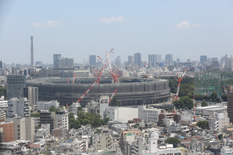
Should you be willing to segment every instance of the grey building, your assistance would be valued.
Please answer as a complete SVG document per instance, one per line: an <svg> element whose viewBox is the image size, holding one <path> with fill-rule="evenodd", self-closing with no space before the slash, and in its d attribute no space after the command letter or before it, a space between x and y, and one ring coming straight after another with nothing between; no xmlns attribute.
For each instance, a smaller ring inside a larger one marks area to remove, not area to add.
<svg viewBox="0 0 233 155"><path fill-rule="evenodd" d="M29 103L31 106L33 111L34 109L35 111L35 106L37 105L38 97L38 87L30 87L29 85L28 90L28 97Z"/></svg>
<svg viewBox="0 0 233 155"><path fill-rule="evenodd" d="M200 62L202 63L207 62L207 56L205 55L201 55L200 58Z"/></svg>
<svg viewBox="0 0 233 155"><path fill-rule="evenodd" d="M42 66L42 61L36 61L35 64L35 66Z"/></svg>
<svg viewBox="0 0 233 155"><path fill-rule="evenodd" d="M26 86L26 76L24 75L8 75L7 78L7 96L8 100L15 97L20 98L24 97L24 89Z"/></svg>
<svg viewBox="0 0 233 155"><path fill-rule="evenodd" d="M134 56L129 55L128 58L128 65L133 65L134 63Z"/></svg>
<svg viewBox="0 0 233 155"><path fill-rule="evenodd" d="M165 55L165 63L169 65L172 65L173 63L173 55L172 54L169 54Z"/></svg>
<svg viewBox="0 0 233 155"><path fill-rule="evenodd" d="M161 55L154 54L150 54L149 56L148 54L148 62L150 67L156 67L157 62L158 63L161 63Z"/></svg>
<svg viewBox="0 0 233 155"><path fill-rule="evenodd" d="M96 65L96 55L89 55L89 64L92 65Z"/></svg>
<svg viewBox="0 0 233 155"><path fill-rule="evenodd" d="M42 111L41 113L40 111L40 124L50 124L50 133L52 133L52 131L54 128L54 122L55 116L55 112Z"/></svg>
<svg viewBox="0 0 233 155"><path fill-rule="evenodd" d="M53 54L53 68L57 68L58 64L57 65L58 61L57 61L60 57L61 59L61 54Z"/></svg>
<svg viewBox="0 0 233 155"><path fill-rule="evenodd" d="M22 117L29 117L30 114L28 100L25 98L19 98L21 99L16 98L12 98L8 101L7 114L7 118L13 118L17 116Z"/></svg>
<svg viewBox="0 0 233 155"><path fill-rule="evenodd" d="M135 53L134 56L134 64L139 66L142 67L141 60L141 53Z"/></svg>
<svg viewBox="0 0 233 155"><path fill-rule="evenodd" d="M55 67L56 69L61 68L74 68L74 59L72 58L65 58L61 57L63 58L57 58L55 61Z"/></svg>
<svg viewBox="0 0 233 155"><path fill-rule="evenodd" d="M0 69L2 69L2 60L0 60Z"/></svg>
<svg viewBox="0 0 233 155"><path fill-rule="evenodd" d="M121 67L121 57L119 56L118 55L116 59L115 62L116 60L116 65L119 67Z"/></svg>

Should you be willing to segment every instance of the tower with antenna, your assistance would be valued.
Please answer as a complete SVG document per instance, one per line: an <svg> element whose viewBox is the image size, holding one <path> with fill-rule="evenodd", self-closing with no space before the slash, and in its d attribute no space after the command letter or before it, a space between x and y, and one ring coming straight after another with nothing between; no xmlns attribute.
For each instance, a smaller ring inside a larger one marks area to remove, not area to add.
<svg viewBox="0 0 233 155"><path fill-rule="evenodd" d="M31 36L31 66L35 65L34 64L34 52L33 49L34 51L33 46L33 36Z"/></svg>

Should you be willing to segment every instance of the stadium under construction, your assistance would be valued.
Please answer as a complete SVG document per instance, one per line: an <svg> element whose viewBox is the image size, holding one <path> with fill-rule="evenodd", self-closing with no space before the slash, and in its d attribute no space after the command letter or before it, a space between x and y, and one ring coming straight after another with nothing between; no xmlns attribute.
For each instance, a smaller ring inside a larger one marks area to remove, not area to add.
<svg viewBox="0 0 233 155"><path fill-rule="evenodd" d="M151 104L159 102L167 101L169 99L170 95L169 81L163 79L143 78L121 77L119 79L120 83L111 83L112 78L108 77L101 77L100 84L94 86L84 99L79 103L84 106L91 100L97 100L100 96L104 95L111 96L115 89L118 88L115 98L119 101L121 105L127 106L132 105ZM62 106L63 105L68 104L69 106L72 102L76 102L80 97L92 84L96 80L95 76L90 78L76 78L72 85L66 78L44 78L29 80L27 80L27 86L38 87L38 92L39 92L38 96L40 101L58 100Z"/></svg>

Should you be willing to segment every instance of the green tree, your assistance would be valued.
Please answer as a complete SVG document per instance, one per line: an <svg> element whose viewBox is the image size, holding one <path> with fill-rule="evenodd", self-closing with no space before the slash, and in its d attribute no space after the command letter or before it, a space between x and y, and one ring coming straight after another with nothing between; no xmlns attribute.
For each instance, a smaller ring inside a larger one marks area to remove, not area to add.
<svg viewBox="0 0 233 155"><path fill-rule="evenodd" d="M215 102L217 98L218 97L216 92L212 92L210 96L213 102Z"/></svg>
<svg viewBox="0 0 233 155"><path fill-rule="evenodd" d="M32 113L31 112L30 117L40 117L40 113L38 112L34 113Z"/></svg>
<svg viewBox="0 0 233 155"><path fill-rule="evenodd" d="M208 105L205 99L203 99L202 102L201 106L204 107L204 106L208 106Z"/></svg>
<svg viewBox="0 0 233 155"><path fill-rule="evenodd" d="M83 111L82 107L78 107L77 110L78 111Z"/></svg>
<svg viewBox="0 0 233 155"><path fill-rule="evenodd" d="M209 122L204 120L205 121L198 121L196 125L203 129L209 129Z"/></svg>
<svg viewBox="0 0 233 155"><path fill-rule="evenodd" d="M222 140L223 135L221 134L219 134L218 137L219 140Z"/></svg>
<svg viewBox="0 0 233 155"><path fill-rule="evenodd" d="M50 112L56 112L61 110L59 108L55 108L55 106L53 104L49 109Z"/></svg>
<svg viewBox="0 0 233 155"><path fill-rule="evenodd" d="M165 143L172 144L173 144L174 147L178 147L177 146L180 142L180 140L176 138L171 138L173 137L167 139L166 138Z"/></svg>
<svg viewBox="0 0 233 155"><path fill-rule="evenodd" d="M193 100L188 97L189 96L183 96L185 97L180 97L180 99L176 101L173 102L173 103L177 109L180 109L183 108L181 109L185 108L192 109L193 107Z"/></svg>
<svg viewBox="0 0 233 155"><path fill-rule="evenodd" d="M112 102L111 100L110 106L121 106L120 101L119 103L115 97L113 97Z"/></svg>

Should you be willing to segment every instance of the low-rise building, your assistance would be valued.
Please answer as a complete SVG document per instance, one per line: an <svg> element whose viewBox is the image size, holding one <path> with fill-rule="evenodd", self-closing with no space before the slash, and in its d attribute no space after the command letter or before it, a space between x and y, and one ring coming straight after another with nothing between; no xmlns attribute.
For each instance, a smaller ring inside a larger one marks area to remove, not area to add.
<svg viewBox="0 0 233 155"><path fill-rule="evenodd" d="M11 122L7 122L3 119L1 120L0 121L0 128L2 128L2 140L3 142L7 142L14 141L14 124L11 120Z"/></svg>
<svg viewBox="0 0 233 155"><path fill-rule="evenodd" d="M228 126L230 122L230 121L228 117L228 113L226 111L222 113L217 113L215 116L215 117L210 118L209 123L209 128L213 130L218 131L218 130L221 131L226 127L228 127Z"/></svg>
<svg viewBox="0 0 233 155"><path fill-rule="evenodd" d="M143 106L138 106L138 117L140 120L144 120L145 121L157 123L158 121L158 116L161 112L161 110L159 109L147 106L145 106L141 105Z"/></svg>
<svg viewBox="0 0 233 155"><path fill-rule="evenodd" d="M40 139L44 139L48 137L49 137L50 133L50 124L43 124L42 123L41 128L38 129L34 136L35 142L39 140Z"/></svg>
<svg viewBox="0 0 233 155"><path fill-rule="evenodd" d="M55 114L54 124L54 128L59 128L61 127L65 128L68 132L69 128L69 124L68 113L65 109L62 111L57 111Z"/></svg>
<svg viewBox="0 0 233 155"><path fill-rule="evenodd" d="M221 155L233 155L233 148L231 148L228 146L223 146L221 149Z"/></svg>
<svg viewBox="0 0 233 155"><path fill-rule="evenodd" d="M53 129L52 131L52 135L57 138L63 138L61 137L65 138L67 134L67 130L63 127L61 125L61 127Z"/></svg>
<svg viewBox="0 0 233 155"><path fill-rule="evenodd" d="M46 101L37 101L37 110L41 110L39 111L44 110L49 110L50 107L53 106L56 108L58 108L60 105L60 103L55 100L53 100L48 102Z"/></svg>
<svg viewBox="0 0 233 155"><path fill-rule="evenodd" d="M211 106L199 107L195 107L195 111L196 115L209 116L213 116L216 114L214 113L219 113L223 112L227 110L227 106L215 105L217 106Z"/></svg>
<svg viewBox="0 0 233 155"><path fill-rule="evenodd" d="M74 102L74 104L73 102L71 106L69 106L69 112L71 112L75 114L76 115L78 111L78 107L81 107L80 103L76 102Z"/></svg>

